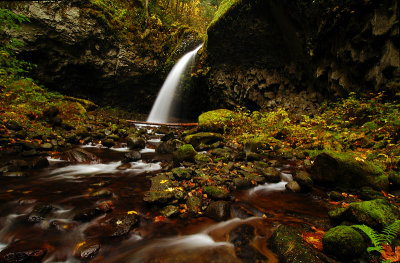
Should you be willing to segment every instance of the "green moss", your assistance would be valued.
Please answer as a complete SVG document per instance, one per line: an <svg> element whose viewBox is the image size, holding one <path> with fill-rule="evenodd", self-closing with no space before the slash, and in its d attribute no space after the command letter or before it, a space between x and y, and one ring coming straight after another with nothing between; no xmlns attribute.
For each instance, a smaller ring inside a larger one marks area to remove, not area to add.
<svg viewBox="0 0 400 263"><path fill-rule="evenodd" d="M342 259L347 259L356 258L360 257L367 247L366 242L363 238L361 234L350 226L339 226L329 229L325 234L322 239L324 251L327 253L335 256Z"/></svg>
<svg viewBox="0 0 400 263"><path fill-rule="evenodd" d="M222 187L212 186L207 186L205 187L204 188L204 192L210 197L214 199L224 199L229 195L229 191L226 189Z"/></svg>
<svg viewBox="0 0 400 263"><path fill-rule="evenodd" d="M204 113L199 116L198 125L198 129L202 131L219 132L221 132L230 127L233 125L232 122L235 116L235 112L225 109L219 109L217 110L209 111Z"/></svg>
<svg viewBox="0 0 400 263"><path fill-rule="evenodd" d="M375 200L368 201L351 203L347 208L343 208L332 211L329 212L329 216L332 221L337 224L342 222L347 221L359 224L364 224L369 226L375 229L380 230L389 225L400 218L400 213L399 209L395 206L382 199L377 199Z"/></svg>
<svg viewBox="0 0 400 263"><path fill-rule="evenodd" d="M187 180L191 178L191 174L189 170L180 168L175 168L171 170L173 171L172 172L175 178L178 179L182 179L180 180L184 179Z"/></svg>
<svg viewBox="0 0 400 263"><path fill-rule="evenodd" d="M210 23L208 29L209 29L215 26L215 25L228 11L230 9L236 6L240 3L241 3L241 0L223 0L220 4L218 9L213 19Z"/></svg>
<svg viewBox="0 0 400 263"><path fill-rule="evenodd" d="M196 146L203 144L209 145L219 141L221 141L224 139L222 135L217 133L204 132L200 132L195 134L189 135L185 137L185 142L193 145Z"/></svg>
<svg viewBox="0 0 400 263"><path fill-rule="evenodd" d="M206 156L208 155L202 154L197 154L195 157L195 161L198 162L203 163L201 162L206 163L210 161L210 157Z"/></svg>
<svg viewBox="0 0 400 263"><path fill-rule="evenodd" d="M192 161L196 160L194 159L197 154L197 153L191 144L186 144L178 148L176 152L174 152L174 160L178 162L185 161Z"/></svg>

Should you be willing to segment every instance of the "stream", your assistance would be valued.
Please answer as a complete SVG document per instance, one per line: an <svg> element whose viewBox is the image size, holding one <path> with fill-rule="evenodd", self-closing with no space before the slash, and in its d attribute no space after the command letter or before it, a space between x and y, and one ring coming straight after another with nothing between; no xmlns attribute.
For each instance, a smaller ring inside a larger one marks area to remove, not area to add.
<svg viewBox="0 0 400 263"><path fill-rule="evenodd" d="M0 192L0 252L8 246L16 250L30 250L34 253L43 253L37 247L46 249L46 254L39 262L83 262L73 255L81 242L94 242L88 253L93 253L91 262L212 262L251 262L235 256L235 229L241 226L253 226L255 234L251 242L262 262L279 262L276 256L268 247L268 239L279 224L323 225L327 220L327 209L323 194L303 194L293 193L285 190L285 183L291 179L291 173L295 167L289 163L283 163L277 168L282 174L282 182L259 185L250 189L235 191L235 199L232 203L232 217L226 221L217 222L204 216L197 217L181 216L159 220L159 207L143 202L143 196L150 187L150 178L162 170L165 162L171 160L171 155L157 155L154 149L160 142L160 135L152 135L147 141L146 149L141 150L142 159L134 162L123 163L124 155L130 150L124 145L119 145L114 148L107 148L100 145L86 145L81 147L101 158L96 163L73 163L59 158L55 159L48 157L50 164L48 168L31 170L23 176L2 177ZM133 213L138 215L139 223L126 235L116 237L103 235L101 223L111 211L115 213ZM96 214L101 209L102 213Z"/></svg>

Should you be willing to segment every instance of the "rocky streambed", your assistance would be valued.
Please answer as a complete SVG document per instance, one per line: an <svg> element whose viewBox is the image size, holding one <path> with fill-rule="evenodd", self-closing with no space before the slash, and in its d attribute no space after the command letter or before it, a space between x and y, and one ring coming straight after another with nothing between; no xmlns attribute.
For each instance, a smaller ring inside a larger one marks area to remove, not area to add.
<svg viewBox="0 0 400 263"><path fill-rule="evenodd" d="M282 156L272 152L261 154L257 146L250 143L243 146L234 142L226 141L220 133L155 126L138 126L129 128L130 133L120 136L108 134L106 138L98 139L94 136L88 136L78 144L72 144L57 151L40 150L33 156L23 156L24 152L4 158L1 169L0 210L0 262L244 262L341 262L353 257L362 257L369 239L363 240L353 256L345 251L329 250L329 246L340 246L349 250L354 249L354 243L331 239L323 241L327 248L322 249L322 237L327 230L344 221L371 224L381 228L400 218L399 210L387 201L381 192L373 190L373 179L359 186L361 195L343 193L314 187L313 181L331 183L318 177L322 172L329 173L332 180L336 175L328 165L337 161L344 174L346 170L335 157L326 153L315 160L313 165L307 157ZM369 210L381 211L379 215L368 215ZM341 180L343 188L351 181ZM378 186L386 187L378 179ZM352 205L357 204L363 204L362 208Z"/></svg>

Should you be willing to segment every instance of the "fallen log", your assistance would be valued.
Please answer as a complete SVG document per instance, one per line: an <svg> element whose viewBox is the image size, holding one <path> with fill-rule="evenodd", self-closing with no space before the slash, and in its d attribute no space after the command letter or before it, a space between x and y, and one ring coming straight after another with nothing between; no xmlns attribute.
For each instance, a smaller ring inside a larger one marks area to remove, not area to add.
<svg viewBox="0 0 400 263"><path fill-rule="evenodd" d="M136 124L149 125L169 126L175 126L190 127L194 127L198 125L198 123L166 123L148 122L142 121L126 120L128 122Z"/></svg>

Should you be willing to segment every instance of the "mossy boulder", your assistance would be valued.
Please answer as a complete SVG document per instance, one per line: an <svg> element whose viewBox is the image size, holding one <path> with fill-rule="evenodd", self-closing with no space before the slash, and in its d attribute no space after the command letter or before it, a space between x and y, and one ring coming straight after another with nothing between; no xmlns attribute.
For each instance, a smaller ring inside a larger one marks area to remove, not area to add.
<svg viewBox="0 0 400 263"><path fill-rule="evenodd" d="M334 224L339 224L344 221L353 223L358 224L364 224L369 226L375 229L380 230L389 225L400 218L400 212L398 208L392 204L383 199L377 199L375 200L360 202L351 203L348 207L344 208L340 208L329 212L329 217Z"/></svg>
<svg viewBox="0 0 400 263"><path fill-rule="evenodd" d="M270 248L278 255L280 262L293 263L303 262L312 263L320 263L324 262L318 257L314 251L303 239L300 232L294 228L289 226L281 225L276 230L269 240Z"/></svg>
<svg viewBox="0 0 400 263"><path fill-rule="evenodd" d="M198 163L206 163L210 161L210 157L204 154L200 153L201 154L197 154L195 157L195 161Z"/></svg>
<svg viewBox="0 0 400 263"><path fill-rule="evenodd" d="M325 151L317 156L311 169L312 180L317 184L318 184L330 187L334 186L337 187L351 188L369 186L377 190L384 190L388 189L389 185L388 177L381 168L365 160L357 160L352 154L346 153L337 153L329 151Z"/></svg>
<svg viewBox="0 0 400 263"><path fill-rule="evenodd" d="M235 113L232 111L225 109L219 109L217 110L209 111L204 113L199 116L198 124L198 128L200 131L217 132L223 132L225 128L231 127L232 125L232 121L235 117Z"/></svg>
<svg viewBox="0 0 400 263"><path fill-rule="evenodd" d="M191 144L185 144L177 149L173 154L174 161L179 162L186 161L193 162L195 161L195 157L197 154L196 150L195 150Z"/></svg>
<svg viewBox="0 0 400 263"><path fill-rule="evenodd" d="M132 135L127 138L127 144L128 148L133 150L136 149L141 149L145 148L146 143L145 139L140 136L136 135Z"/></svg>
<svg viewBox="0 0 400 263"><path fill-rule="evenodd" d="M190 135L189 135L185 137L185 142L189 144L191 144L195 147L199 146L201 144L210 145L216 142L221 141L224 139L222 135L218 133L206 132L202 132Z"/></svg>
<svg viewBox="0 0 400 263"><path fill-rule="evenodd" d="M339 226L329 229L325 234L322 239L324 251L328 254L332 255L340 259L348 259L357 258L361 256L366 250L367 246L366 242L360 233L356 230L349 226Z"/></svg>

